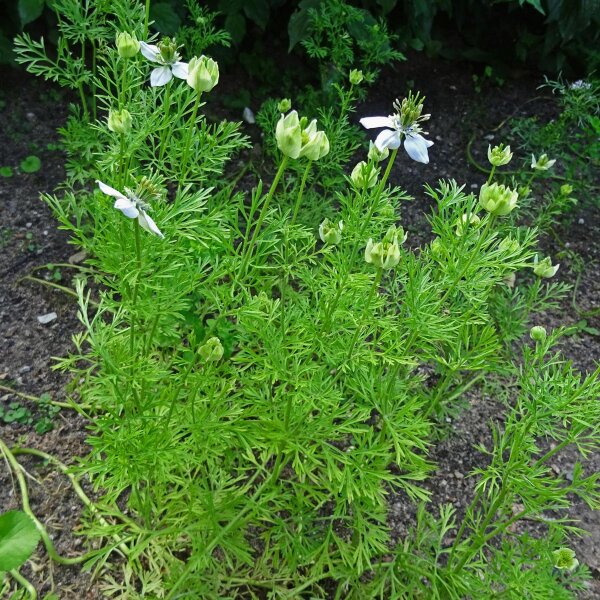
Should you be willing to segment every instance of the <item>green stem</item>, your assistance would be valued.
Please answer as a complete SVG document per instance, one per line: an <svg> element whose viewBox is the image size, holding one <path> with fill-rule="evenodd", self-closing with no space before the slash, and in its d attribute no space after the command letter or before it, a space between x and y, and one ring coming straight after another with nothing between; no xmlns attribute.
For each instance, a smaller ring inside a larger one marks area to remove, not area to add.
<svg viewBox="0 0 600 600"><path fill-rule="evenodd" d="M492 165L486 184L489 185L491 182L495 173L496 167L495 165Z"/></svg>
<svg viewBox="0 0 600 600"><path fill-rule="evenodd" d="M473 252L471 252L466 264L461 271L459 276L454 281L441 298L440 305L443 304L448 297L454 290L462 279L467 273L476 256L477 256L489 232L493 218L493 214L488 214L488 219L485 226L481 232L478 240Z"/></svg>
<svg viewBox="0 0 600 600"><path fill-rule="evenodd" d="M278 170L267 195L249 241L247 239L252 224L248 223L248 227L244 236L242 261L239 273L240 278L243 278L246 274L247 263L251 257L254 247L255 242L267 213L273 196L287 165L288 157L284 155L280 164Z"/></svg>
<svg viewBox="0 0 600 600"><path fill-rule="evenodd" d="M364 235L372 217L379 203L380 197L386 184L397 155L398 151L396 148L389 157L388 163L383 177L376 189L366 217L363 221L353 247L347 269L344 273L341 281L339 282L336 294L332 302L326 309L324 323L324 330L327 334L330 329L332 317L342 294L357 256L359 249L364 242ZM363 189L363 195L367 192Z"/></svg>
<svg viewBox="0 0 600 600"><path fill-rule="evenodd" d="M308 174L312 165L312 161L309 160L307 165L303 174L297 199L295 205L292 217L290 224L290 227L295 224L302 199Z"/></svg>
<svg viewBox="0 0 600 600"><path fill-rule="evenodd" d="M149 30L149 26L150 4L150 0L146 0L145 5L145 10L144 31L144 39L147 39Z"/></svg>
<svg viewBox="0 0 600 600"><path fill-rule="evenodd" d="M360 323L356 328L353 338L350 344L347 359L348 362L352 357L356 343L364 325L366 320L368 311L376 291L380 284L383 272L384 269L378 268L367 300L362 312Z"/></svg>
<svg viewBox="0 0 600 600"><path fill-rule="evenodd" d="M0 453L2 453L9 464L17 480L21 494L21 501L23 510L33 521L41 537L50 558L60 564L67 565L78 564L88 559L88 555L85 555L73 558L65 558L59 555L54 546L45 527L37 518L31 509L29 502L29 497L27 485L23 473L23 469L16 459L12 452L4 442L0 439Z"/></svg>
<svg viewBox="0 0 600 600"><path fill-rule="evenodd" d="M9 571L12 578L21 586L26 590L29 595L31 600L37 600L37 593L34 587L25 577L20 574L18 570L14 569Z"/></svg>
<svg viewBox="0 0 600 600"><path fill-rule="evenodd" d="M77 495L92 515L97 518L98 522L105 527L110 527L110 525L104 518L96 506L86 494L76 478L66 465L53 456L42 451L30 448L18 447L13 447L11 450L14 456L23 455L31 455L42 459L55 465L69 480ZM118 543L118 546L125 556L129 554L129 549L118 535L112 534L113 539Z"/></svg>
<svg viewBox="0 0 600 600"><path fill-rule="evenodd" d="M196 127L196 119L201 97L201 93L197 93L193 108L192 113L188 122L188 129L183 152L179 182L179 187L184 183L187 176L187 164L192 142L192 137Z"/></svg>
<svg viewBox="0 0 600 600"><path fill-rule="evenodd" d="M75 405L74 403L70 403L44 399L17 391L7 386L0 385L0 390L3 391L8 392L14 395L32 402L44 404L48 404L54 406L70 409L80 408L84 410L90 408L89 406L85 405Z"/></svg>

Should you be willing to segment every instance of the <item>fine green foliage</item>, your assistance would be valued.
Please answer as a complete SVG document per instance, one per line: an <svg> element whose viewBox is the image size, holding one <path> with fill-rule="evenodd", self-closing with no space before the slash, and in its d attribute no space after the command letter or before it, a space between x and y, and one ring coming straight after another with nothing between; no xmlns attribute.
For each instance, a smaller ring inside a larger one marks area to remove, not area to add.
<svg viewBox="0 0 600 600"><path fill-rule="evenodd" d="M73 337L73 351L56 366L72 375L72 403L89 419L89 452L76 469L89 476L100 499L86 524L87 536L107 540L89 553L88 566L109 570L113 551L128 557L120 573L108 573L104 590L114 598L303 598L483 598L489 590L515 598L528 586L565 599L589 576L583 565L558 578L552 570L553 555L576 529L562 516L548 523L543 511L565 511L574 495L597 504L596 480L577 466L571 482L555 476L547 464L555 452L572 444L584 456L599 445L597 397L600 385L596 372L583 378L550 349L561 333L535 330L535 349L523 340L531 313L553 306L566 288L541 282L554 276L557 266L536 254L540 226L522 208L529 194L501 184L495 168L511 161L510 148L489 149L493 167L478 196L451 179L425 188L435 204L429 218L432 241L419 245L400 227L406 192L388 181L397 161L413 159L427 164L429 144L422 134L424 98L414 93L392 104L392 117L370 117L363 125L386 128L358 165L348 164L361 142L350 124L362 82L357 74L332 86L338 102L300 117L289 102L268 102L258 118L266 137L265 166L231 167L233 155L249 145L236 123L211 119L210 94L219 79L218 64L206 56L193 58L171 39L149 40L150 13L141 5L123 0L106 12L90 3L83 32L80 12L67 13L61 24L65 51L77 38L80 51L49 62L40 43L20 37L20 59L34 72L80 90L83 99L61 132L68 155L68 178L59 193L43 196L61 225L88 255L86 275L75 282L82 331ZM428 453L449 413L456 413L463 392L491 374L510 378L519 393L506 404L503 425L493 424L493 444L479 449L487 457L471 475L478 481L471 504L460 520L451 507L427 507L430 495L423 483L435 468ZM403 541L392 541L387 505L393 495L417 506L416 526ZM528 530L513 536L510 528L533 518L548 527L544 539ZM82 56L104 40L91 65ZM547 439L555 441L555 449L543 449Z"/></svg>

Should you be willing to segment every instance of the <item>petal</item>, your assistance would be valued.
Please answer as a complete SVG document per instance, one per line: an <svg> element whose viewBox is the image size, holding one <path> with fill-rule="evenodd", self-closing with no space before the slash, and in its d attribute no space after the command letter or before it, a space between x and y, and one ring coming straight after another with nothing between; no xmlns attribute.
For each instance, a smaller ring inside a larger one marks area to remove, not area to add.
<svg viewBox="0 0 600 600"><path fill-rule="evenodd" d="M393 128L394 126L392 120L388 117L367 117L360 119L360 123L367 129L376 128L380 128L384 127L389 128Z"/></svg>
<svg viewBox="0 0 600 600"><path fill-rule="evenodd" d="M138 222L142 228L164 239L164 236L157 226L153 219L146 213L142 209L138 216Z"/></svg>
<svg viewBox="0 0 600 600"><path fill-rule="evenodd" d="M411 133L406 136L404 143L404 147L409 156L414 160L428 165L429 161L427 148L434 144L419 134Z"/></svg>
<svg viewBox="0 0 600 600"><path fill-rule="evenodd" d="M156 63L161 62L158 60L159 50L156 45L151 45L141 40L140 44L140 48L141 52L144 57L152 62Z"/></svg>
<svg viewBox="0 0 600 600"><path fill-rule="evenodd" d="M394 130L387 129L381 132L380 132L375 141L375 145L380 152L381 152L388 148L393 150L399 148L400 144L400 137L398 132Z"/></svg>
<svg viewBox="0 0 600 600"><path fill-rule="evenodd" d="M186 79L188 75L188 63L181 62L177 62L172 65L172 74L176 77L180 79Z"/></svg>
<svg viewBox="0 0 600 600"><path fill-rule="evenodd" d="M123 197L116 200L113 207L123 212L123 214L129 218L134 218L139 215L139 211L133 202L126 198Z"/></svg>
<svg viewBox="0 0 600 600"><path fill-rule="evenodd" d="M170 68L166 66L162 66L154 69L151 74L151 86L154 87L162 86L168 83L172 79L173 75Z"/></svg>
<svg viewBox="0 0 600 600"><path fill-rule="evenodd" d="M109 186L98 180L96 180L96 182L102 192L110 196L117 198L125 198L123 194L115 189Z"/></svg>

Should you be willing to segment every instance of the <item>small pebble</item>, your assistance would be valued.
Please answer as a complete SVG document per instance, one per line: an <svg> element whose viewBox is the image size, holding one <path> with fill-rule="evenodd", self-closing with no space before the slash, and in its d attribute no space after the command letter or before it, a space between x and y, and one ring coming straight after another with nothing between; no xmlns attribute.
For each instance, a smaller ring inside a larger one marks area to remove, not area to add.
<svg viewBox="0 0 600 600"><path fill-rule="evenodd" d="M28 372L31 370L31 366L27 365L23 365L18 371L19 374L23 374Z"/></svg>
<svg viewBox="0 0 600 600"><path fill-rule="evenodd" d="M26 225L27 228L30 228L32 226L32 222L27 222Z"/></svg>
<svg viewBox="0 0 600 600"><path fill-rule="evenodd" d="M586 222L585 221L583 218L579 218L578 220L578 224L581 225L582 225Z"/></svg>
<svg viewBox="0 0 600 600"><path fill-rule="evenodd" d="M57 314L55 312L51 312L46 314L38 316L37 317L38 322L42 324L46 324L49 323L57 318Z"/></svg>
<svg viewBox="0 0 600 600"><path fill-rule="evenodd" d="M249 107L245 107L243 111L243 119L249 124L255 124L255 116L253 112Z"/></svg>

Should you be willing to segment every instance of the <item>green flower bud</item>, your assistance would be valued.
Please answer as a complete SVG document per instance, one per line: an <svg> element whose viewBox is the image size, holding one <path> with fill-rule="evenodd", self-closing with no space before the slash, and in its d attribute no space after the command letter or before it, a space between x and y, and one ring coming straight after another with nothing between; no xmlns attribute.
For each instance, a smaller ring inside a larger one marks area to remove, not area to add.
<svg viewBox="0 0 600 600"><path fill-rule="evenodd" d="M493 166L497 167L505 165L509 163L512 158L512 153L509 146L503 147L505 145L501 144L492 148L490 144L488 147L488 160Z"/></svg>
<svg viewBox="0 0 600 600"><path fill-rule="evenodd" d="M535 156L532 153L531 169L543 171L548 170L555 164L556 160L554 159L549 159L545 153L540 156L540 158L536 160Z"/></svg>
<svg viewBox="0 0 600 600"><path fill-rule="evenodd" d="M130 113L125 108L119 111L110 109L108 117L107 124L110 131L120 134L124 134L131 130L132 123L132 118Z"/></svg>
<svg viewBox="0 0 600 600"><path fill-rule="evenodd" d="M570 184L565 184L560 187L560 195L563 196L571 196L569 195L573 192L573 188Z"/></svg>
<svg viewBox="0 0 600 600"><path fill-rule="evenodd" d="M343 223L341 220L336 224L332 222L326 217L319 227L319 236L324 243L332 245L336 245L342 240Z"/></svg>
<svg viewBox="0 0 600 600"><path fill-rule="evenodd" d="M283 113L276 126L276 139L278 147L284 155L294 159L299 157L302 146L302 131L297 112L294 110L284 117Z"/></svg>
<svg viewBox="0 0 600 600"><path fill-rule="evenodd" d="M402 228L396 229L396 226L391 226L381 242L373 243L372 239L369 239L365 250L365 261L381 269L388 270L393 268L399 263L401 255L399 245L403 243L407 237ZM400 233L401 241L397 240Z"/></svg>
<svg viewBox="0 0 600 600"><path fill-rule="evenodd" d="M349 76L349 80L352 85L358 85L364 80L364 76L362 71L360 70L354 69L350 71Z"/></svg>
<svg viewBox="0 0 600 600"><path fill-rule="evenodd" d="M430 244L430 249L431 255L435 258L441 258L443 249L443 244L440 238L436 236Z"/></svg>
<svg viewBox="0 0 600 600"><path fill-rule="evenodd" d="M277 106L278 111L282 113L286 113L291 110L292 104L290 99L286 98L280 100Z"/></svg>
<svg viewBox="0 0 600 600"><path fill-rule="evenodd" d="M140 43L134 34L130 34L126 32L118 32L116 38L116 45L118 53L121 58L129 59L135 56L140 51Z"/></svg>
<svg viewBox="0 0 600 600"><path fill-rule="evenodd" d="M489 184L485 183L480 190L479 203L482 208L493 215L500 216L508 215L517 205L518 197L518 193L506 186L495 183Z"/></svg>
<svg viewBox="0 0 600 600"><path fill-rule="evenodd" d="M475 214L471 214L468 216L467 214L463 214L458 222L457 221L456 234L458 236L462 236L468 231L471 226L477 226L480 222L480 218Z"/></svg>
<svg viewBox="0 0 600 600"><path fill-rule="evenodd" d="M554 564L555 568L561 570L565 570L572 571L579 565L579 561L576 559L576 555L574 551L568 548L564 547L553 552Z"/></svg>
<svg viewBox="0 0 600 600"><path fill-rule="evenodd" d="M530 335L531 339L537 342L541 342L544 341L547 335L546 329L542 326L533 326L530 331Z"/></svg>
<svg viewBox="0 0 600 600"><path fill-rule="evenodd" d="M212 59L206 56L194 57L189 61L188 68L187 84L199 93L211 91L217 84L219 80L219 68L217 63Z"/></svg>
<svg viewBox="0 0 600 600"><path fill-rule="evenodd" d="M385 147L381 152L371 140L369 143L368 160L375 162L380 162L388 158L389 154L389 148Z"/></svg>
<svg viewBox="0 0 600 600"><path fill-rule="evenodd" d="M371 188L376 184L380 169L371 164L361 161L354 167L350 177L352 182L357 190L361 190Z"/></svg>
<svg viewBox="0 0 600 600"><path fill-rule="evenodd" d="M542 278L550 278L554 276L558 270L560 265L558 264L553 266L551 262L551 258L547 257L540 261L539 261L537 253L534 259L533 270L536 275Z"/></svg>
<svg viewBox="0 0 600 600"><path fill-rule="evenodd" d="M520 186L517 188L517 192L520 199L525 199L530 195L531 191L530 187L528 186Z"/></svg>
<svg viewBox="0 0 600 600"><path fill-rule="evenodd" d="M512 253L515 253L519 251L521 247L519 241L509 236L509 237L504 238L500 241L499 245L499 249Z"/></svg>
<svg viewBox="0 0 600 600"><path fill-rule="evenodd" d="M222 358L224 351L223 347L218 337L211 337L197 350L201 358L206 362L217 362Z"/></svg>
<svg viewBox="0 0 600 600"><path fill-rule="evenodd" d="M305 135L306 130L302 132L302 138L303 144L300 152L299 157L305 157L313 161L318 160L328 154L330 148L328 139L326 135L323 131L317 131L309 135ZM316 128L316 121L314 121Z"/></svg>

